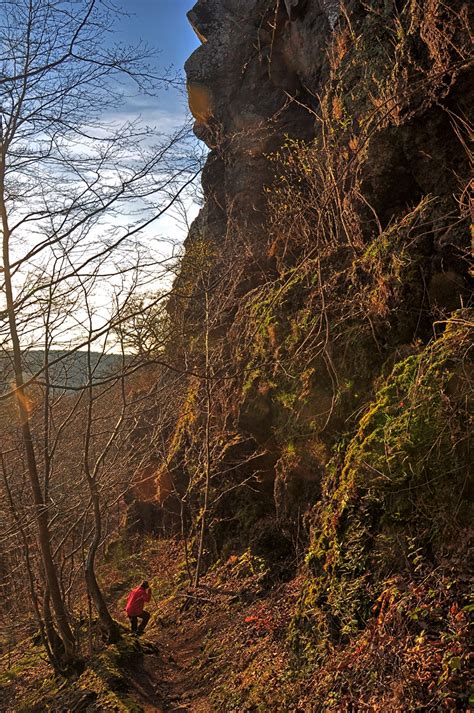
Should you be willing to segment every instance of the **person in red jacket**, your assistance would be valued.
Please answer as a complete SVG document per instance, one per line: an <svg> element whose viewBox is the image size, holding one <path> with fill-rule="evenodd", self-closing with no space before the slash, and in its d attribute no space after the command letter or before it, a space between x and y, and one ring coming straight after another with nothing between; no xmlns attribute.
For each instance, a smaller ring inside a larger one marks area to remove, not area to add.
<svg viewBox="0 0 474 713"><path fill-rule="evenodd" d="M130 620L132 633L136 633L139 634L143 632L150 618L150 614L144 610L144 604L150 601L151 597L151 590L147 581L144 581L140 586L130 592L126 605L125 610ZM138 618L142 619L140 624L137 628Z"/></svg>

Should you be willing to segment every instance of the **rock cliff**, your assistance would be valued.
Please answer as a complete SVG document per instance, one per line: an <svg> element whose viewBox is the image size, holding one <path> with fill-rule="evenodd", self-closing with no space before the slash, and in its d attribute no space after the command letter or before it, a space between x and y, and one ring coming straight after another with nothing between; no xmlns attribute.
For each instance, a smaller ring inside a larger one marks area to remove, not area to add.
<svg viewBox="0 0 474 713"><path fill-rule="evenodd" d="M472 405L472 282L468 200L472 54L468 4L458 0L449 3L388 0L273 0L200 0L187 15L202 44L186 62L189 100L197 135L210 149L202 180L206 202L185 243L186 251L170 309L176 325L171 354L189 374L181 396L181 409L170 434L165 476L177 484L173 497L188 507L191 524L207 481L206 561L246 546L269 561L278 577L303 572L299 601L288 636L299 665L322 666L331 648L345 645L367 629L374 611L384 614L417 585L418 606L430 610L425 581L442 589L457 580L457 607L465 594L465 572L454 554L467 541ZM457 661L443 674L460 702L465 678ZM454 603L447 594L437 613L427 613L426 630L440 632L442 612ZM415 623L407 636L422 636L424 629Z"/></svg>
<svg viewBox="0 0 474 713"><path fill-rule="evenodd" d="M262 467L274 484L277 507L282 513L293 509L283 494L293 490L288 473L292 461L297 482L318 481L328 450L350 413L367 399L382 368L413 349L414 342L427 343L433 335L433 323L468 303L470 288L466 185L469 177L466 120L472 105L472 92L468 91L470 56L467 6L463 3L350 2L344 6L335 0L241 1L200 0L187 15L202 44L186 62L190 108L196 120L195 132L211 149L203 174L205 204L188 237L182 272L176 284L187 296L179 305L188 332L197 332L202 321L198 286L189 307L189 298L205 244L207 276L215 280L212 294L216 358L223 370L247 372L244 379L236 377L229 393L236 405L235 427L272 455ZM295 420L299 429L316 433L322 464L309 456L303 438L289 458L285 451ZM308 375L304 386L287 397L299 401L300 409L286 408L279 390L288 381L296 353L298 361L292 380L317 369L319 377ZM310 318L300 325L305 310L326 322L325 348L308 351ZM298 285L290 299L283 286L290 276ZM224 333L229 341L224 354L216 346ZM295 507L306 509L306 494L297 486L303 500ZM320 281L318 296L308 285ZM290 347L288 330L298 331ZM256 324L253 336L247 329L252 318Z"/></svg>

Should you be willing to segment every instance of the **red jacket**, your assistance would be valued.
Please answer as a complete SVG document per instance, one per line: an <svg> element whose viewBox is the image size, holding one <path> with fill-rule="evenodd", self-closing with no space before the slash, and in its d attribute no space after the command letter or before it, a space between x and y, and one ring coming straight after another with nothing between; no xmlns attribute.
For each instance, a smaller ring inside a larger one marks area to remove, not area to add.
<svg viewBox="0 0 474 713"><path fill-rule="evenodd" d="M129 617L139 615L143 613L144 605L145 603L150 601L151 597L151 589L145 590L140 586L131 591L128 597L125 609L126 612Z"/></svg>

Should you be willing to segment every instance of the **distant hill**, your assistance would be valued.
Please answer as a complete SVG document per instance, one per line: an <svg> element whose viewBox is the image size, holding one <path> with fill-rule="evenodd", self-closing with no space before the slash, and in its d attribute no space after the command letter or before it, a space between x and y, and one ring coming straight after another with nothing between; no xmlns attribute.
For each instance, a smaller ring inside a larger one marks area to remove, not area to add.
<svg viewBox="0 0 474 713"><path fill-rule="evenodd" d="M88 357L87 352L81 351L69 352L65 350L51 350L49 354L49 362L56 362L50 368L50 384L57 389L74 389L86 385L88 380ZM93 379L94 383L101 382L110 375L120 370L122 362L122 355L91 352L91 363L94 374ZM43 368L45 350L31 350L24 354L25 378L35 374ZM13 377L12 354L0 355L0 391L5 391L11 383ZM41 382L45 381L42 373L37 379Z"/></svg>

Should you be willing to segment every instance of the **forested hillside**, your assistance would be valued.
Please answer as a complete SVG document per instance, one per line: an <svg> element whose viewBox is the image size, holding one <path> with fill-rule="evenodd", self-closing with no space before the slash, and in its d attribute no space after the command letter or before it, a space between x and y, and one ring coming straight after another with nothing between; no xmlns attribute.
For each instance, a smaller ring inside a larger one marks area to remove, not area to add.
<svg viewBox="0 0 474 713"><path fill-rule="evenodd" d="M39 377L39 381L42 385L46 384L56 391L77 389L85 385L88 381L88 361L90 356L91 366L94 376L94 382L104 381L122 367L122 357L118 354L105 354L98 352L89 353L78 351L61 351L49 350L46 361L53 362L47 383L44 378L45 352L40 350L31 350L24 354L24 368L28 378L34 379ZM7 353L0 358L0 388L2 392L6 392L13 377L13 360L12 355Z"/></svg>
<svg viewBox="0 0 474 713"><path fill-rule="evenodd" d="M85 422L91 440L85 467L74 461L75 480L92 503L81 519L79 504L57 525L51 508L55 554L71 535L72 559L63 554L59 584L76 626L70 652L47 631L59 618L49 610L49 586L35 598L51 665L69 682L59 691L51 684L41 705L36 697L20 709L13 677L0 679L5 691L18 702L7 710L356 711L470 711L468 626L473 607L469 549L472 526L474 324L472 246L472 7L462 0L198 0L187 16L202 44L186 62L187 89L196 137L209 148L202 174L203 205L188 234L173 286L147 318L147 350L123 362L103 400L89 382L89 405L79 402L64 432L79 433ZM139 579L148 579L156 598L156 616L140 643L125 635L122 601ZM0 562L24 572L24 553L0 552ZM23 496L17 511L6 486L12 528L28 513ZM86 569L86 584L74 594L80 556ZM2 645L4 654L22 638L12 632ZM12 603L23 622L27 607ZM89 551L86 528L96 535ZM20 527L27 554L30 540ZM68 470L63 455L57 467Z"/></svg>

